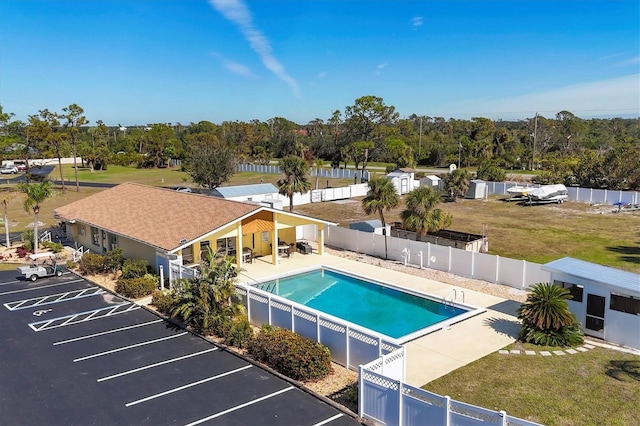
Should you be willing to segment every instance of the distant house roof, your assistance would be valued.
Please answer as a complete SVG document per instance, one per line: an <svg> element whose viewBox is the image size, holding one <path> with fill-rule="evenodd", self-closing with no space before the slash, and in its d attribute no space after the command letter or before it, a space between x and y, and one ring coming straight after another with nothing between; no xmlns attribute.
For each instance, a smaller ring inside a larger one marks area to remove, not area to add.
<svg viewBox="0 0 640 426"><path fill-rule="evenodd" d="M409 175L414 172L412 169L397 169L391 172L386 175L388 177L400 177Z"/></svg>
<svg viewBox="0 0 640 426"><path fill-rule="evenodd" d="M55 215L67 221L76 220L141 242L168 251L181 246L181 240L193 241L201 236L265 207L203 195L183 192L133 183L125 183L55 209Z"/></svg>
<svg viewBox="0 0 640 426"><path fill-rule="evenodd" d="M638 274L588 262L569 257L567 257L544 264L541 269L553 272L559 272L575 276L580 278L605 284L610 287L616 287L625 290L630 291L634 294L640 294L640 274Z"/></svg>
<svg viewBox="0 0 640 426"><path fill-rule="evenodd" d="M427 179L433 181L437 181L441 180L441 178L435 175L428 175L423 178L423 179Z"/></svg>
<svg viewBox="0 0 640 426"><path fill-rule="evenodd" d="M216 197L227 198L243 197L278 193L278 188L274 185L270 183L265 183L261 184L242 185L234 186L229 186L219 187L210 191L209 195Z"/></svg>
<svg viewBox="0 0 640 426"><path fill-rule="evenodd" d="M373 232L377 229L382 228L382 224L380 220L369 220L367 221L355 222L349 224L349 228L352 229L367 232Z"/></svg>

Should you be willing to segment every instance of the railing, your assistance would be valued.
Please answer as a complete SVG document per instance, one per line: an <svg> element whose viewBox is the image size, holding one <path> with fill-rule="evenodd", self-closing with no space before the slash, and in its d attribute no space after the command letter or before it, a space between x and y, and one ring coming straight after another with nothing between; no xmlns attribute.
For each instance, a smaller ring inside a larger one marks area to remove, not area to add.
<svg viewBox="0 0 640 426"><path fill-rule="evenodd" d="M83 256L86 253L90 251L88 248L83 248L85 247L81 246L74 251L72 255L72 259L74 262L78 262Z"/></svg>
<svg viewBox="0 0 640 426"><path fill-rule="evenodd" d="M52 235L50 231L46 231L42 233L39 239L40 242L46 242L44 241L51 242L52 240Z"/></svg>

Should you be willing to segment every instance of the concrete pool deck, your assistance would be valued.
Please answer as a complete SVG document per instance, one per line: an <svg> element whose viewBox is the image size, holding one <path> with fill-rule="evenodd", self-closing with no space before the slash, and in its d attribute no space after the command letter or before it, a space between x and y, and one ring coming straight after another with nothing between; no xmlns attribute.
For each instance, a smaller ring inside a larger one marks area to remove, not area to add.
<svg viewBox="0 0 640 426"><path fill-rule="evenodd" d="M449 297L453 289L457 290L458 301L462 301L462 292L466 304L487 309L487 311L446 328L406 343L407 359L406 383L419 387L454 370L505 347L515 341L519 328L516 312L519 302L498 297L373 265L327 254L320 256L316 254L308 255L296 254L290 258L280 259L277 267L258 258L253 263L244 265L245 270L239 277L240 281L262 280L265 278L306 268L321 265L330 266L357 274L444 298Z"/></svg>

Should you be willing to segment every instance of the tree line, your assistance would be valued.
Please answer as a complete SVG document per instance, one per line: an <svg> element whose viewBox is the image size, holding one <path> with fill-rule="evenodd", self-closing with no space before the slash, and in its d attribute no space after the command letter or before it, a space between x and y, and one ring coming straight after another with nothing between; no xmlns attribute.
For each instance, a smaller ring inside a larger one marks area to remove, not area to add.
<svg viewBox="0 0 640 426"><path fill-rule="evenodd" d="M111 164L135 164L140 167L166 167L171 159L178 160L196 183L208 188L214 188L225 183L234 172L237 161L266 164L273 159L296 156L315 166L328 165L338 167L349 164L364 172L370 162L385 162L399 168L420 166L445 167L454 164L461 168L476 169L482 178L495 180L509 170L535 170L539 183L562 183L587 187L615 189L640 189L640 122L639 118L582 119L567 111L559 111L553 118L539 115L520 121L495 121L481 117L462 120L417 115L401 118L395 108L377 96L363 96L342 110L335 110L327 119L317 118L305 124L298 124L280 116L263 121L225 121L220 124L204 121L196 123L159 123L136 126L108 126L100 119L91 124L80 105L72 104L57 113L44 109L29 117L26 123L3 111L0 104L0 147L4 159L19 158L79 156L84 166L100 170Z"/></svg>

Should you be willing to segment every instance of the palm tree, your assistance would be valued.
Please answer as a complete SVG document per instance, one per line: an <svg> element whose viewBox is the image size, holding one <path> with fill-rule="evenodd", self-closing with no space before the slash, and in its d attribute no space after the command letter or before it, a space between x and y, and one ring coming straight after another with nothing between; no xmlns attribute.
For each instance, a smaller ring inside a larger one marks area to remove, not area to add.
<svg viewBox="0 0 640 426"><path fill-rule="evenodd" d="M518 318L523 322L519 335L520 340L541 345L552 346L575 346L583 343L583 335L578 322L574 315L570 311L566 300L572 298L569 290L549 283L536 283L531 289L524 304L517 310Z"/></svg>
<svg viewBox="0 0 640 426"><path fill-rule="evenodd" d="M470 182L472 177L470 172L464 169L457 169L446 175L443 178L445 187L451 198L455 202L459 198L464 197L469 187Z"/></svg>
<svg viewBox="0 0 640 426"><path fill-rule="evenodd" d="M38 247L38 217L40 209L40 204L46 200L56 195L53 185L50 181L44 181L40 183L22 183L18 185L19 190L25 193L27 197L24 202L24 207L25 211L30 212L32 209L34 213L34 242L33 247L34 253L37 253Z"/></svg>
<svg viewBox="0 0 640 426"><path fill-rule="evenodd" d="M279 166L283 175L277 182L279 193L288 197L290 201L290 207L289 211L293 213L293 196L296 192L301 194L310 190L311 185L308 179L308 174L309 166L302 158L295 156L289 156L280 160Z"/></svg>
<svg viewBox="0 0 640 426"><path fill-rule="evenodd" d="M407 208L401 212L400 216L402 220L404 228L416 232L418 239L430 232L434 232L444 228L450 225L452 219L451 215L435 207L441 200L441 195L439 191L432 187L428 186L419 187L409 192L406 196L405 203Z"/></svg>
<svg viewBox="0 0 640 426"><path fill-rule="evenodd" d="M387 258L386 222L384 216L384 210L388 211L398 206L400 202L400 198L392 181L384 177L371 178L368 184L368 191L366 196L362 201L362 207L367 215L377 213L379 214L385 237L385 258Z"/></svg>
<svg viewBox="0 0 640 426"><path fill-rule="evenodd" d="M232 258L226 257L213 257L210 252L209 262L203 262L201 266L203 270L199 277L187 280L177 292L177 298L171 309L172 318L179 317L187 324L202 332L213 332L224 337L225 332L230 329L235 319L244 312L242 306L234 297L235 291L234 280L237 276L238 272Z"/></svg>

